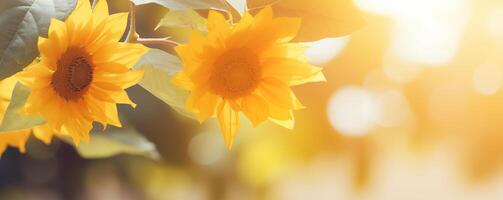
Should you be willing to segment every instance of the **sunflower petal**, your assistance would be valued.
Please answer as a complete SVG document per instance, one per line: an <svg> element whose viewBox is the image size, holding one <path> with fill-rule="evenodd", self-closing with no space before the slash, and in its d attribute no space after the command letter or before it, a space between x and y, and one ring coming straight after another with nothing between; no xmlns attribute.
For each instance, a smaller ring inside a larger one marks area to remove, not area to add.
<svg viewBox="0 0 503 200"><path fill-rule="evenodd" d="M67 27L67 31L69 36L69 44L73 45L83 43L81 42L86 41L90 34L82 34L83 31L87 32L90 31L91 22L92 12L90 2L86 0L78 0L77 6L71 14L67 18L65 22Z"/></svg>
<svg viewBox="0 0 503 200"><path fill-rule="evenodd" d="M127 26L128 18L128 13L117 13L107 17L100 25L98 25L99 29L95 30L97 34L93 37L88 46L88 51L93 52L98 49L101 48L102 44L115 43L121 39L125 32Z"/></svg>
<svg viewBox="0 0 503 200"><path fill-rule="evenodd" d="M268 118L269 114L268 104L267 103L264 99L257 95L251 95L244 98L241 104L241 107L243 112L251 121L254 127L258 126L261 123Z"/></svg>
<svg viewBox="0 0 503 200"><path fill-rule="evenodd" d="M45 124L46 125L41 125L33 128L33 133L35 137L43 142L48 145L50 144L52 139L54 135L54 132L49 125Z"/></svg>
<svg viewBox="0 0 503 200"><path fill-rule="evenodd" d="M122 90L121 91L113 93L112 97L115 102L115 103L131 105L130 106L134 108L138 105L132 101L129 97L126 91Z"/></svg>
<svg viewBox="0 0 503 200"><path fill-rule="evenodd" d="M309 82L324 80L319 77L324 75L321 72L322 68L312 66L312 65L292 59L278 58L270 58L265 61L263 69L264 76L269 77L274 77L283 81L289 83L289 85L297 85Z"/></svg>
<svg viewBox="0 0 503 200"><path fill-rule="evenodd" d="M25 146L29 136L30 130L28 129L29 130L25 130L17 131L0 133L0 156L2 155L5 150L7 146L10 146L18 148L20 152L24 153L26 151Z"/></svg>
<svg viewBox="0 0 503 200"><path fill-rule="evenodd" d="M112 43L104 46L95 52L93 59L96 65L107 63L115 63L123 65L129 68L136 64L141 57L148 51L148 48L140 44L118 43Z"/></svg>
<svg viewBox="0 0 503 200"><path fill-rule="evenodd" d="M224 137L224 139L229 150L232 148L233 141L236 133L239 128L240 124L239 113L233 110L227 101L222 101L219 106L217 110L217 114L220 126L221 129Z"/></svg>
<svg viewBox="0 0 503 200"><path fill-rule="evenodd" d="M249 45L253 47L253 49L258 49L262 50L276 43L285 43L290 41L296 36L298 31L300 28L301 22L300 18L292 18L282 17L280 18L276 18L271 21L266 22L262 24L258 24L255 36L256 37L252 42L251 40Z"/></svg>
<svg viewBox="0 0 503 200"><path fill-rule="evenodd" d="M198 113L197 117L200 122L204 121L206 119L214 114L215 108L219 100L217 96L209 92L207 92L199 98L195 106L196 108L197 106Z"/></svg>
<svg viewBox="0 0 503 200"><path fill-rule="evenodd" d="M270 120L278 125L291 130L294 129L294 120L293 113L290 113L291 119L285 120L280 120L272 118L270 118Z"/></svg>
<svg viewBox="0 0 503 200"><path fill-rule="evenodd" d="M130 71L128 70L130 69L121 64L115 63L103 63L98 65L97 65L94 70L95 73L101 73L99 72L110 73L122 73Z"/></svg>
<svg viewBox="0 0 503 200"><path fill-rule="evenodd" d="M107 103L106 106L105 112L108 120L108 123L117 127L122 127L122 125L119 119L119 117L116 104Z"/></svg>
<svg viewBox="0 0 503 200"><path fill-rule="evenodd" d="M93 17L94 17L100 22L104 20L109 16L108 5L107 1L105 0L96 0L99 2L97 2L95 7L93 11Z"/></svg>
<svg viewBox="0 0 503 200"><path fill-rule="evenodd" d="M51 22L48 32L49 40L54 41L53 45L58 45L52 47L52 51L59 51L60 53L65 52L68 46L67 29L65 22L52 18L50 24Z"/></svg>
<svg viewBox="0 0 503 200"><path fill-rule="evenodd" d="M191 90L195 87L193 83L187 75L182 71L173 77L171 81L172 81L172 83L182 88L183 89L187 90Z"/></svg>
<svg viewBox="0 0 503 200"><path fill-rule="evenodd" d="M208 25L208 29L211 33L214 30L219 28L228 26L228 24L224 16L220 12L212 10L210 10L208 14L208 22L207 27Z"/></svg>
<svg viewBox="0 0 503 200"><path fill-rule="evenodd" d="M272 20L273 18L273 10L271 6L265 6L260 12L256 14L255 19L256 23L262 24Z"/></svg>
<svg viewBox="0 0 503 200"><path fill-rule="evenodd" d="M232 31L232 33L226 41L226 46L229 48L241 48L255 35L251 34L251 29L253 28L254 20L252 16L248 13L245 13L245 14L239 22Z"/></svg>
<svg viewBox="0 0 503 200"><path fill-rule="evenodd" d="M291 109L293 106L292 100L290 95L291 91L287 84L277 79L270 77L265 77L262 82L258 89L260 93L265 99L266 101L270 102L275 105L285 109Z"/></svg>

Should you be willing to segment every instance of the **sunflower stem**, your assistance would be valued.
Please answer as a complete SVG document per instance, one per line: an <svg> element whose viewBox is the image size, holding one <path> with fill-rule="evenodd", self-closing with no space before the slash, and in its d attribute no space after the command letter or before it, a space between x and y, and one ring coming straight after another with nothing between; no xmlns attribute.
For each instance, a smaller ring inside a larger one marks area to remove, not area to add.
<svg viewBox="0 0 503 200"><path fill-rule="evenodd" d="M139 37L136 31L136 5L132 2L130 2L130 11L129 30L126 38L126 42L135 42L137 41Z"/></svg>
<svg viewBox="0 0 503 200"><path fill-rule="evenodd" d="M180 45L178 42L171 40L167 38L137 38L137 42L145 45L148 44L166 45L167 46L176 46Z"/></svg>

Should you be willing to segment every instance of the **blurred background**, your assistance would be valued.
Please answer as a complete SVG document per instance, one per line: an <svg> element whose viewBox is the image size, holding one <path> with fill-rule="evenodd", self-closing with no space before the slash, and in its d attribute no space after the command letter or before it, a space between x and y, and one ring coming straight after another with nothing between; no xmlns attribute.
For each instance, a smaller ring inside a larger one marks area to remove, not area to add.
<svg viewBox="0 0 503 200"><path fill-rule="evenodd" d="M243 122L232 151L226 149L216 122L211 120L201 124L176 113L165 104L140 87L130 89L133 100L139 104L136 110L121 106L121 112L130 117L129 121L157 147L162 160L152 160L141 156L121 155L103 159L84 159L70 146L55 139L50 147L34 139L29 141L26 154L21 154L15 149L9 149L0 160L0 199L19 200L138 200L302 200L306 199L329 200L367 199L372 200L420 200L427 199L486 200L503 199L503 87L503 0L353 0L365 14L368 26L347 37L327 39L312 43L307 53L312 63L323 67L328 82L303 85L294 89L307 109L295 112L296 126L294 132L266 122L254 130L248 122ZM169 30L152 31L167 10L157 5L138 6L138 31L143 37L169 36ZM112 12L128 11L128 0L109 0Z"/></svg>

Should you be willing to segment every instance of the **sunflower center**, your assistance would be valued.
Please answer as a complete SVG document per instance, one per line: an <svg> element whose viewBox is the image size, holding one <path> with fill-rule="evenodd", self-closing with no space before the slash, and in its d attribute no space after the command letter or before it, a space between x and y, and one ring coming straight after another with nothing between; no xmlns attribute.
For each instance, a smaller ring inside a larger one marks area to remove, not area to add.
<svg viewBox="0 0 503 200"><path fill-rule="evenodd" d="M210 77L211 87L215 93L225 98L232 99L237 98L251 94L258 85L261 75L260 65L258 57L254 53L247 49L235 49L228 51L222 55L215 61L213 70Z"/></svg>
<svg viewBox="0 0 503 200"><path fill-rule="evenodd" d="M68 100L75 100L82 97L87 90L93 78L93 69L94 67L91 61L89 54L83 50L79 48L69 48L60 58L57 63L57 68L53 75L51 84L58 95Z"/></svg>

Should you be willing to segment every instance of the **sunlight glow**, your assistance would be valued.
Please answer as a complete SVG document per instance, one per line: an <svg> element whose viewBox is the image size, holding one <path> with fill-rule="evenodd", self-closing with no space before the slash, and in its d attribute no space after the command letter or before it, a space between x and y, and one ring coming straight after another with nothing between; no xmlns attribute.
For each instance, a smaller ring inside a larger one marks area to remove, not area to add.
<svg viewBox="0 0 503 200"><path fill-rule="evenodd" d="M437 85L436 87L431 89L430 95L428 99L428 110L429 118L434 121L443 123L444 124L448 124L448 122L454 122L459 119L464 117L468 111L470 103L469 95L470 91L465 89L471 85L465 85L462 80L453 79Z"/></svg>
<svg viewBox="0 0 503 200"><path fill-rule="evenodd" d="M432 19L424 19L415 21L404 20L398 23L398 24L392 35L393 40L391 49L392 53L407 61L434 65L443 64L449 61L453 58L457 51L461 35L460 27L450 27L448 22L440 22L434 23Z"/></svg>
<svg viewBox="0 0 503 200"><path fill-rule="evenodd" d="M503 83L503 69L496 65L481 65L475 69L472 80L473 82L473 86L476 91L483 95L490 95L496 93L501 87Z"/></svg>
<svg viewBox="0 0 503 200"><path fill-rule="evenodd" d="M468 17L466 0L445 0L441 1L433 0L424 0L420 1L414 0L388 0L387 2L376 0L356 0L357 5L364 10L383 15L392 17L395 22L391 35L391 53L407 61L434 65L443 64L451 60L457 51Z"/></svg>
<svg viewBox="0 0 503 200"><path fill-rule="evenodd" d="M335 92L335 94L330 99L328 107L328 117L333 127L342 134L354 136L359 136L367 134L369 132L376 122L378 113L378 109L370 94L366 91L358 87L352 86L347 86Z"/></svg>
<svg viewBox="0 0 503 200"><path fill-rule="evenodd" d="M409 103L403 93L397 90L388 90L390 91L385 91L375 94L375 100L378 105L378 111L379 116L377 119L377 124L384 127L393 127L401 125L411 118L412 112L410 109Z"/></svg>
<svg viewBox="0 0 503 200"><path fill-rule="evenodd" d="M349 37L341 37L337 38L328 38L306 44L310 47L304 54L309 58L309 62L314 65L322 65L330 61L338 55L344 48L349 41Z"/></svg>
<svg viewBox="0 0 503 200"><path fill-rule="evenodd" d="M486 26L488 31L491 36L503 37L503 28L502 24L503 20L503 8L497 8L490 12L487 17Z"/></svg>
<svg viewBox="0 0 503 200"><path fill-rule="evenodd" d="M384 62L383 70L386 76L390 79L398 83L403 83L408 82L414 80L424 71L424 67L418 64L403 62L398 61L394 59L385 59ZM391 56L387 56L388 58Z"/></svg>

